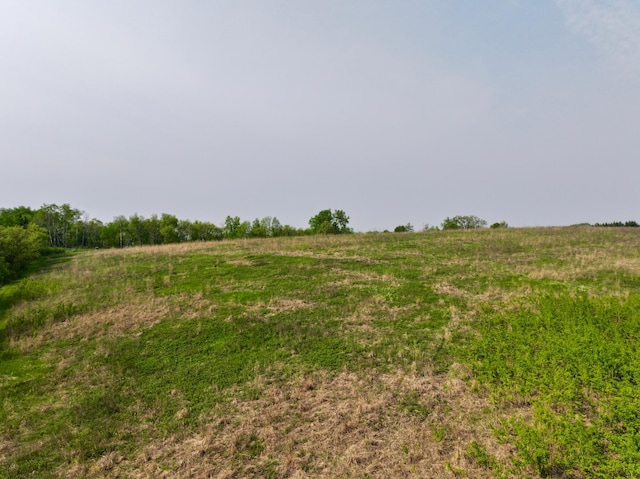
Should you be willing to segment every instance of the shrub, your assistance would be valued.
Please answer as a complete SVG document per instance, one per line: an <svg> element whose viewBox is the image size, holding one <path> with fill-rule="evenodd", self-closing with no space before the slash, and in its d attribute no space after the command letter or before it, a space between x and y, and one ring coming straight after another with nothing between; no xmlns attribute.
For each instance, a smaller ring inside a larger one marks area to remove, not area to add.
<svg viewBox="0 0 640 479"><path fill-rule="evenodd" d="M406 225L401 225L397 226L394 228L394 232L413 232L414 230L413 225L412 227L411 223L407 223Z"/></svg>
<svg viewBox="0 0 640 479"><path fill-rule="evenodd" d="M508 227L508 225L506 221L501 221L503 222L499 222L493 223L490 227L491 229L506 228Z"/></svg>
<svg viewBox="0 0 640 479"><path fill-rule="evenodd" d="M38 257L46 246L46 234L42 229L34 225L30 225L26 228L17 226L5 227L0 227L0 283L13 278L17 276L30 262Z"/></svg>
<svg viewBox="0 0 640 479"><path fill-rule="evenodd" d="M462 230L470 229L474 229L483 228L487 226L487 222L476 216L470 215L468 216L455 216L452 218L447 217L442 224L442 230L464 229Z"/></svg>

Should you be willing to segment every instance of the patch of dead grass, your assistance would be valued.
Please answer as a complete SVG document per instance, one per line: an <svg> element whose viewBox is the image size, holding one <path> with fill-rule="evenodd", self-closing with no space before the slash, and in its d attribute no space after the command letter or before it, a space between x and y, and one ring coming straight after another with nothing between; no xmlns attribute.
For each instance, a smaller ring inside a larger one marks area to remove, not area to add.
<svg viewBox="0 0 640 479"><path fill-rule="evenodd" d="M282 313L306 309L310 309L315 307L315 303L305 300L297 298L288 298L280 297L271 299L267 302L260 302L246 306L246 312L248 313L257 312L255 311L266 312L264 316L268 318Z"/></svg>
<svg viewBox="0 0 640 479"><path fill-rule="evenodd" d="M493 473L465 454L465 446L474 441L481 445L502 464L507 464L514 451L511 446L498 443L491 430L498 418L493 404L472 391L461 365L446 375L367 372L359 374L343 372L335 375L322 372L296 378L286 383L271 383L261 376L249 386L261 391L259 399L240 399L241 395L230 392L231 406L214 413L196 433L184 436L174 435L149 444L135 457L123 458L111 451L84 470L88 477L196 478L285 477L309 478L358 477L418 477L443 478L458 477L491 478ZM402 406L406 397L412 397L424 407L425 415L416 415ZM258 447L252 450L246 448L246 438L251 438Z"/></svg>
<svg viewBox="0 0 640 479"><path fill-rule="evenodd" d="M76 315L62 322L54 322L47 325L36 335L17 338L11 341L11 347L15 347L23 351L29 351L40 346L49 341L83 338L92 339L108 336L119 336L153 326L173 314L176 310L169 298L161 297L138 296L130 299L126 302L114 304L112 308L106 310Z"/></svg>
<svg viewBox="0 0 640 479"><path fill-rule="evenodd" d="M439 294L450 296L458 298L464 298L469 296L467 292L458 288L454 285L450 283L446 282L442 282L431 285L433 291Z"/></svg>

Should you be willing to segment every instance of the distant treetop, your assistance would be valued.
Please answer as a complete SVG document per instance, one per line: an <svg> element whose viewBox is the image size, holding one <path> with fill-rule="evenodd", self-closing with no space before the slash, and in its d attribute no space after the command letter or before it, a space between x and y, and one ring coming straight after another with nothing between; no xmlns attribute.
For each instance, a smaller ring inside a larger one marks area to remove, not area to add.
<svg viewBox="0 0 640 479"><path fill-rule="evenodd" d="M452 218L447 217L442 224L442 230L448 230L460 229L462 230L483 228L487 226L487 222L484 220L476 216L471 215L469 216L455 216Z"/></svg>
<svg viewBox="0 0 640 479"><path fill-rule="evenodd" d="M599 227L640 227L640 223L639 225L638 222L631 220L632 221L627 221L623 223L623 222L619 221L608 223L595 223L594 226Z"/></svg>
<svg viewBox="0 0 640 479"><path fill-rule="evenodd" d="M309 222L311 232L315 234L338 234L353 233L352 229L348 228L349 218L343 210L336 210L333 212L329 209L321 211L310 219Z"/></svg>

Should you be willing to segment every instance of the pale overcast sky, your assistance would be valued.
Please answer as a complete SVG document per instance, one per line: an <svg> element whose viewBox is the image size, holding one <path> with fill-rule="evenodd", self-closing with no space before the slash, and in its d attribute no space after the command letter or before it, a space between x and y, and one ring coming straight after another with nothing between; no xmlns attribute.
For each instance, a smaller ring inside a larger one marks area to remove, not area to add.
<svg viewBox="0 0 640 479"><path fill-rule="evenodd" d="M640 219L640 0L104 0L0 0L0 208L68 203L106 222L118 215L171 213L181 218L222 223L227 214L249 220L270 215L296 227L307 227L309 217L326 208L346 210L356 231L384 230L410 222L416 227L440 224L446 216L471 215L516 226L568 225L573 223Z"/></svg>

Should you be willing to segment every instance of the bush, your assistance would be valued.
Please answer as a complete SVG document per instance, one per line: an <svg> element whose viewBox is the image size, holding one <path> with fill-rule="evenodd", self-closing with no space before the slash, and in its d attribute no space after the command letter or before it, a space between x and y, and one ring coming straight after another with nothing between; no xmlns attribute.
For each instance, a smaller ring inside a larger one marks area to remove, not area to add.
<svg viewBox="0 0 640 479"><path fill-rule="evenodd" d="M507 222L503 221L502 222L498 222L494 223L490 226L491 229L506 228L508 228L508 226Z"/></svg>
<svg viewBox="0 0 640 479"><path fill-rule="evenodd" d="M408 223L405 225L396 226L394 229L394 232L413 232L414 230L413 226L409 223Z"/></svg>
<svg viewBox="0 0 640 479"><path fill-rule="evenodd" d="M484 220L476 216L471 215L469 216L455 216L452 218L447 217L442 224L442 229L446 230L463 229L461 230L483 228L487 226L487 222Z"/></svg>
<svg viewBox="0 0 640 479"><path fill-rule="evenodd" d="M7 281L16 277L32 261L38 257L47 245L47 237L44 230L34 225L30 225L26 228L16 226L6 227L0 227L0 283Z"/></svg>

